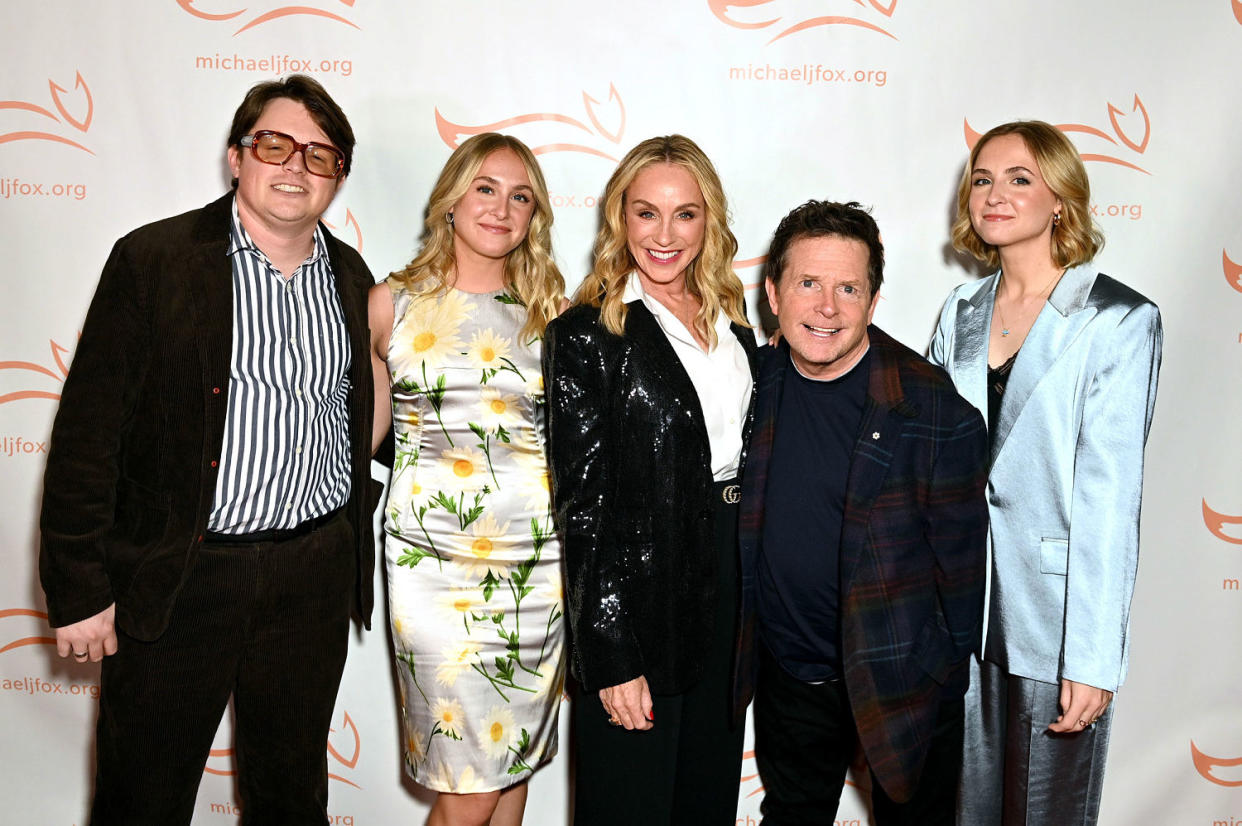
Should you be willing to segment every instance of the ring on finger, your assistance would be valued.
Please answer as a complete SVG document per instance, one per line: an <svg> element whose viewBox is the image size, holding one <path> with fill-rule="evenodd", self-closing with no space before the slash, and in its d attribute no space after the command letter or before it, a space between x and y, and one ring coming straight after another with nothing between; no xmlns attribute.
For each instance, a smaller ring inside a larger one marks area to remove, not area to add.
<svg viewBox="0 0 1242 826"><path fill-rule="evenodd" d="M613 726L621 726L621 721L615 716L610 716L608 719L609 724Z"/></svg>
<svg viewBox="0 0 1242 826"><path fill-rule="evenodd" d="M79 652L73 651L73 657L79 659L84 659L89 656L88 652Z"/></svg>

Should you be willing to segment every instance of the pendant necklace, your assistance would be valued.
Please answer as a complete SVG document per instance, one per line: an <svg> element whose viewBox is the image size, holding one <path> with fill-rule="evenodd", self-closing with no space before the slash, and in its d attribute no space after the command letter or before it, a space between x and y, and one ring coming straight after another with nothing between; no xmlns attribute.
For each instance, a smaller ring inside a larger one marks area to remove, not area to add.
<svg viewBox="0 0 1242 826"><path fill-rule="evenodd" d="M1001 308L999 300L994 302L994 306L1001 323L1001 337L1008 337L1011 331L1005 320L1003 312ZM1061 270L1055 273L1053 277L1041 292L1041 296L1045 299L1050 293L1053 286L1065 272L1065 270ZM1021 315L1018 320L1021 321ZM1001 277L1003 280L1003 272Z"/></svg>

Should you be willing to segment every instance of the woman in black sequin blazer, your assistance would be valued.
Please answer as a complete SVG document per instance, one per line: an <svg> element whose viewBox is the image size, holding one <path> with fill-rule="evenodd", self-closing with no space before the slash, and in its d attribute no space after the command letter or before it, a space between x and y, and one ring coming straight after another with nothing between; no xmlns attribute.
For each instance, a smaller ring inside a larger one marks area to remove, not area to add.
<svg viewBox="0 0 1242 826"><path fill-rule="evenodd" d="M572 634L571 669L579 684L573 698L577 762L575 777L576 820L580 823L734 823L743 732L731 725L728 699L737 607L736 484L748 429L756 344L744 314L743 287L731 267L737 243L728 228L724 194L713 166L694 142L676 135L644 141L625 157L606 187L593 271L578 291L572 307L548 326L544 346L551 474L559 528L564 534L567 610Z"/></svg>

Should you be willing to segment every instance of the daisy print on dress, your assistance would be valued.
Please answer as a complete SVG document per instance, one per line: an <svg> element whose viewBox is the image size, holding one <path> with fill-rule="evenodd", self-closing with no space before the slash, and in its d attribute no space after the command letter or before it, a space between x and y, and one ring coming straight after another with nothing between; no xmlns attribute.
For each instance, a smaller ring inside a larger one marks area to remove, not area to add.
<svg viewBox="0 0 1242 826"><path fill-rule="evenodd" d="M555 664L560 662L559 648L553 651L550 657L546 658L549 642L559 638L559 624L563 614L563 604L562 581L559 570L555 571L545 571L545 578L553 587L545 586L545 590L537 595L536 604L546 601L549 605L543 630L543 636L538 657L538 662L543 671L537 675L541 681L546 677L549 662ZM542 548L552 536L552 523L549 515L547 530L542 529L535 519L531 519L531 528L532 540L536 549L536 556L533 560L530 571L526 572L522 581L522 590L526 595L535 590L537 586L529 584L530 576Z"/></svg>
<svg viewBox="0 0 1242 826"><path fill-rule="evenodd" d="M446 646L442 652L442 660L436 671L436 682L442 686L449 688L454 686L462 672L472 670L481 648L481 643L467 639Z"/></svg>
<svg viewBox="0 0 1242 826"><path fill-rule="evenodd" d="M423 367L433 371L444 368L448 354L460 352L462 345L460 328L470 314L469 300L464 294L454 291L415 297L393 332L390 347L390 353L410 353L415 362L421 362Z"/></svg>
<svg viewBox="0 0 1242 826"><path fill-rule="evenodd" d="M390 483L390 493L385 524L386 533L409 543L397 561L401 565L413 567L429 555L435 559L442 570L444 559L426 526L426 517L429 510L434 507L433 498L438 492L434 490L437 476L435 464L419 467L420 448L409 432L398 432L395 441L393 472ZM408 521L402 517L406 514L412 518L418 530L415 536L406 536Z"/></svg>
<svg viewBox="0 0 1242 826"><path fill-rule="evenodd" d="M405 629L405 621L397 606L390 604L390 612L393 618L392 623L393 635L399 647L397 658L408 674L408 679L420 695L424 703L429 703L427 696L419 683L414 656L403 644L403 636ZM405 675L401 675L401 679L405 680ZM402 707L404 713L404 696Z"/></svg>
<svg viewBox="0 0 1242 826"><path fill-rule="evenodd" d="M482 387L478 401L478 421L470 421L468 427L478 440L477 447L483 451L495 488L499 489L500 485L495 473L492 449L495 444L503 444L508 445L511 441L510 429L516 428L521 424L523 411L517 394L503 392L495 388Z"/></svg>
<svg viewBox="0 0 1242 826"><path fill-rule="evenodd" d="M497 334L490 328L475 333L465 354L468 358L471 366L481 370L480 384L485 385L500 372L506 370L514 373L525 381L523 373L509 357L512 344L511 340Z"/></svg>
<svg viewBox="0 0 1242 826"><path fill-rule="evenodd" d="M523 501L525 505L533 510L541 506L546 508L550 498L550 479L545 457L542 451L528 452L514 450L512 454L513 463L519 471L516 480L517 493L524 497Z"/></svg>
<svg viewBox="0 0 1242 826"><path fill-rule="evenodd" d="M560 607L554 606L542 626L535 629L541 641L538 653L532 662L524 662L522 656L522 604L536 588L531 578L539 563L543 547L552 536L551 526L543 532L536 519L531 519L534 553L500 577L489 570L480 588L485 605L471 611L470 617L478 624L490 619L496 635L504 642L505 653L494 657L490 666L480 658L476 671L487 679L502 699L510 701L509 691L515 690L532 693L537 691L536 682L545 678L544 670L556 667L545 658L553 633L559 630ZM511 612L505 606L511 601L513 606Z"/></svg>
<svg viewBox="0 0 1242 826"><path fill-rule="evenodd" d="M419 733L412 724L403 705L401 709L402 729L405 736L405 754L407 763L413 765L421 763L425 758L425 750Z"/></svg>
<svg viewBox="0 0 1242 826"><path fill-rule="evenodd" d="M464 712L460 702L450 698L438 697L432 706L431 712L435 723L428 737L428 746L424 751L430 750L430 740L439 734L450 739L460 741L462 738L460 732L465 724Z"/></svg>
<svg viewBox="0 0 1242 826"><path fill-rule="evenodd" d="M493 586L509 574L509 564L505 561L504 556L514 542L508 537L509 521L501 524L489 513L482 516L469 527L469 534L462 537L462 542L469 548L469 555L458 562L466 576L479 579L484 588L485 599L490 596L485 584L489 579Z"/></svg>
<svg viewBox="0 0 1242 826"><path fill-rule="evenodd" d="M467 794L484 790L482 782L477 776L472 766L465 766L457 777L455 783L452 767L443 761L439 761L434 771L430 772L427 777L428 781L427 785L434 789L447 791L459 794Z"/></svg>
<svg viewBox="0 0 1242 826"><path fill-rule="evenodd" d="M518 731L511 710L506 706L494 706L482 722L478 734L479 743L485 753L491 758L503 758L512 755L507 771L510 775L533 771L533 767L527 762L531 744L529 733L524 727Z"/></svg>
<svg viewBox="0 0 1242 826"><path fill-rule="evenodd" d="M467 320L470 308L468 299L462 294L450 291L442 295L420 296L411 301L392 334L389 349L390 369L394 363L394 356L410 356L409 363L417 368L413 375L399 375L395 369L392 375L393 394L399 393L411 396L423 395L432 409L448 443L452 446L452 439L444 425L442 410L447 384L443 370L449 356L458 353L463 345L460 338L460 326ZM396 359L397 364L405 363Z"/></svg>
<svg viewBox="0 0 1242 826"><path fill-rule="evenodd" d="M560 544L552 530L543 448L543 397L539 339L519 340L525 311L503 293L419 295L393 290L396 322L388 365L393 377L394 469L385 516L390 612L407 729L403 738L410 774L420 783L441 792L491 791L518 782L556 753L556 715L563 683L563 607L551 580L560 576Z"/></svg>
<svg viewBox="0 0 1242 826"><path fill-rule="evenodd" d="M471 635L471 621L477 622L487 618L483 595L480 589L471 587L467 588L451 588L437 597L440 609L450 621L456 621L462 624L467 635ZM480 616L475 616L478 611L485 612Z"/></svg>
<svg viewBox="0 0 1242 826"><path fill-rule="evenodd" d="M418 521L421 527L427 510L442 508L457 519L459 529L463 531L483 514L485 507L482 501L490 491L488 480L490 472L490 459L483 453L468 446L447 449L441 454L437 469L438 489L430 498ZM409 563L397 562L403 564L416 565L421 557ZM427 540L430 545L432 541L428 534Z"/></svg>
<svg viewBox="0 0 1242 826"><path fill-rule="evenodd" d="M520 424L522 412L518 396L492 388L482 388L478 404L480 423L487 430L513 430ZM506 436L505 441L510 441Z"/></svg>
<svg viewBox="0 0 1242 826"><path fill-rule="evenodd" d="M563 691L565 671L563 667L544 669L544 675L537 680L535 686L535 697L541 697L554 696L559 698ZM561 662L561 649L558 645L549 655L550 662Z"/></svg>

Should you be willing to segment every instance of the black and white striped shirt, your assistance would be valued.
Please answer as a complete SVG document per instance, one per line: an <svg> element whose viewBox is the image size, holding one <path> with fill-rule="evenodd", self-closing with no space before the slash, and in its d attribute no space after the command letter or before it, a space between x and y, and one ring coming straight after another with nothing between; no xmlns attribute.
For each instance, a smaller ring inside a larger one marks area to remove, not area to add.
<svg viewBox="0 0 1242 826"><path fill-rule="evenodd" d="M317 226L312 254L287 281L255 245L241 224L234 201L229 251L232 265L233 324L228 406L218 476L208 530L233 534L290 528L343 506L350 494L349 417L348 411L350 352L349 340L322 232Z"/></svg>

